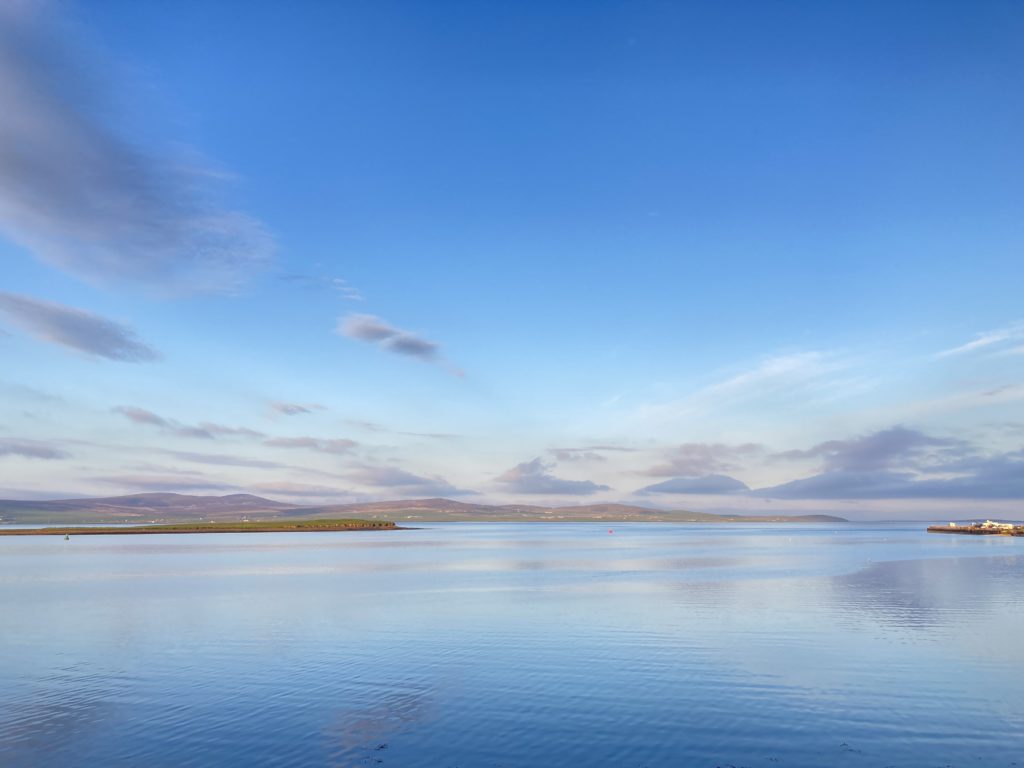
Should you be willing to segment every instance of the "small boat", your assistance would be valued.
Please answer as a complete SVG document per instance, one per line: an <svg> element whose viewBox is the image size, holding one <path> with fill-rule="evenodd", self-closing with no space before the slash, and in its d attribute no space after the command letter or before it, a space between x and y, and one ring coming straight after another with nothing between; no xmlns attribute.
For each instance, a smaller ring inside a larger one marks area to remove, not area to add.
<svg viewBox="0 0 1024 768"><path fill-rule="evenodd" d="M70 538L69 534L65 534L64 540L69 542Z"/></svg>

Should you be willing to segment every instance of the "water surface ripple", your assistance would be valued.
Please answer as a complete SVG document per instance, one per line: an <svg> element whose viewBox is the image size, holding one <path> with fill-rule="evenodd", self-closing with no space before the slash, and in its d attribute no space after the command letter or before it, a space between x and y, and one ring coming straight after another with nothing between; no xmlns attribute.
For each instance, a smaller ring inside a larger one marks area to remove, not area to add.
<svg viewBox="0 0 1024 768"><path fill-rule="evenodd" d="M549 524L447 524L397 532L189 535L158 537L0 538L0 766L35 768L90 766L615 766L1024 766L1024 541L991 537L928 536L921 525L629 525Z"/></svg>

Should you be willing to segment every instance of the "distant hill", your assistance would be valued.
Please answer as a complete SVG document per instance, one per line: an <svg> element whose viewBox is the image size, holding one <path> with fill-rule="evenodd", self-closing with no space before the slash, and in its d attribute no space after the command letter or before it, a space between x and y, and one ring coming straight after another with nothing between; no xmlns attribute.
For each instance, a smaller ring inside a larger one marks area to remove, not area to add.
<svg viewBox="0 0 1024 768"><path fill-rule="evenodd" d="M234 494L222 496L201 496L172 493L143 493L115 497L50 500L0 500L0 519L8 523L37 522L65 522L69 523L106 522L129 522L159 520L188 521L202 518L233 519L252 513L267 517L274 517L278 510L291 509L292 505L247 494Z"/></svg>
<svg viewBox="0 0 1024 768"><path fill-rule="evenodd" d="M720 515L686 511L668 511L639 506L606 503L555 507L524 505L492 505L468 503L441 498L310 506L295 505L246 494L205 496L171 493L144 493L124 496L37 501L0 500L0 521L5 523L60 524L137 522L184 522L200 520L228 521L246 519L252 520L338 518L416 522L479 521L720 522L848 522L843 518L826 515L764 516Z"/></svg>

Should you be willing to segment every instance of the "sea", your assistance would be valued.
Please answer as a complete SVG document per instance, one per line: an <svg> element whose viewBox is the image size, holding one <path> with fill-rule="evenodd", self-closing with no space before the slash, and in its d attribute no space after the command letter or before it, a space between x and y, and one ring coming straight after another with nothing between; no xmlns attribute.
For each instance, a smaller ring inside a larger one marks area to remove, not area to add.
<svg viewBox="0 0 1024 768"><path fill-rule="evenodd" d="M122 536L0 537L0 766L34 768L93 766L362 766L442 768L568 766L623 768L703 766L710 768L1024 766L1024 538L928 534L923 523L846 524L448 523L394 531Z"/></svg>

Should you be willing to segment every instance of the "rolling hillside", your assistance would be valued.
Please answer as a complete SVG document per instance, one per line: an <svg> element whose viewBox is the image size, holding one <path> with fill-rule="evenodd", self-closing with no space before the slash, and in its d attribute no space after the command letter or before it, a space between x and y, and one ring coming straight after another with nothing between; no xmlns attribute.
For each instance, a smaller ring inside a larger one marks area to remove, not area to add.
<svg viewBox="0 0 1024 768"><path fill-rule="evenodd" d="M247 494L219 496L199 496L171 493L145 493L125 496L37 501L0 500L0 522L27 524L137 523L168 522L338 518L349 518L403 522L488 521L592 521L611 522L634 521L667 522L846 522L843 518L824 515L787 516L756 516L718 515L681 510L671 511L621 504L596 504L555 507L475 504L440 498L313 506L294 505Z"/></svg>

